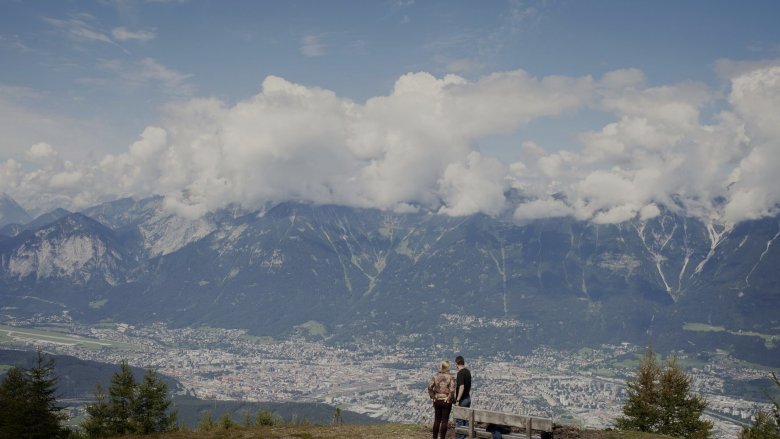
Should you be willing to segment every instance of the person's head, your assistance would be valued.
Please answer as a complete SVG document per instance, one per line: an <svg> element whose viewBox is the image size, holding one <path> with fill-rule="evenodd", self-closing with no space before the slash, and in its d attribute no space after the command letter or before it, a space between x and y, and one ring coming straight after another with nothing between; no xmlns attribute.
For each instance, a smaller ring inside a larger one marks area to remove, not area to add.
<svg viewBox="0 0 780 439"><path fill-rule="evenodd" d="M460 368L465 366L465 362L464 357L459 355L459 356L456 357L455 361L457 366Z"/></svg>
<svg viewBox="0 0 780 439"><path fill-rule="evenodd" d="M440 372L448 372L450 368L451 363L447 360L443 360L440 365Z"/></svg>

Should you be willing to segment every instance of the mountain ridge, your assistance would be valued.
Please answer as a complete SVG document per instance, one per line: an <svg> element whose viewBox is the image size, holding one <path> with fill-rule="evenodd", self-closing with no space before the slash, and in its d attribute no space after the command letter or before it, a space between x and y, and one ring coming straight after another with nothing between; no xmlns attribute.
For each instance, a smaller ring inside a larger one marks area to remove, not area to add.
<svg viewBox="0 0 780 439"><path fill-rule="evenodd" d="M425 213L397 214L378 210L284 202L253 213L234 208L218 211L196 221L182 219L164 211L160 197L137 201L125 199L88 209L78 217L86 225L89 212L114 227L110 228L90 218L94 239L113 251L82 266L117 269L90 272L88 278L15 276L8 262L19 247L43 245L42 228L0 242L5 301L26 310L37 309L29 303L20 306L22 291L63 303L74 317L90 320L109 319L134 322L164 321L181 326L205 324L224 327L240 327L258 334L281 335L292 333L308 322L316 322L326 328L325 339L348 340L360 337L395 339L410 332L443 335L443 314L497 317L525 323L526 330L502 331L502 337L479 330L465 332L467 345L497 346L503 338L513 350L524 350L544 342L564 346L576 344L567 335L576 333L589 343L652 342L675 349L688 345L748 352L751 359L777 358L777 299L780 294L778 274L780 218L767 218L723 226L663 210L655 218L605 226L563 217L518 224L482 215L455 217ZM683 329L691 321L723 326L730 330L766 334L764 338Z"/></svg>

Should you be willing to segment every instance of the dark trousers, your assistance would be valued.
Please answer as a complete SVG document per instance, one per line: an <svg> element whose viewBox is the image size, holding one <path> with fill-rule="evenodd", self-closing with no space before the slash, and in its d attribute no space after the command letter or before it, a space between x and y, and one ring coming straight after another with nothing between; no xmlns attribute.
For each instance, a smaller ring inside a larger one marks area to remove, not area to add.
<svg viewBox="0 0 780 439"><path fill-rule="evenodd" d="M433 439L437 439L437 436L440 435L440 439L445 439L448 428L448 422L452 406L452 404L444 401L436 400L438 401L434 401L434 408L435 412L433 428Z"/></svg>
<svg viewBox="0 0 780 439"><path fill-rule="evenodd" d="M466 397L461 399L460 406L463 407L470 407L471 400L470 397ZM468 421L459 419L455 421L456 428L457 427L464 427L469 425ZM467 435L461 434L456 434L456 439L465 439Z"/></svg>
<svg viewBox="0 0 780 439"><path fill-rule="evenodd" d="M492 434L492 439L503 439L503 434L507 434L511 433L511 429L508 427L499 425L489 424L486 429L486 430Z"/></svg>

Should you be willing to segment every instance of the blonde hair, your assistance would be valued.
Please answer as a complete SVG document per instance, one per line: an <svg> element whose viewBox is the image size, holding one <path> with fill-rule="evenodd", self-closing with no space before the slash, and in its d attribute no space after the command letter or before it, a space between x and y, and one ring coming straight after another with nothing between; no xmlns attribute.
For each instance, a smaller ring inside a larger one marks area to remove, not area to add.
<svg viewBox="0 0 780 439"><path fill-rule="evenodd" d="M449 360L443 360L440 364L440 371L442 372L449 371L450 367L451 364Z"/></svg>

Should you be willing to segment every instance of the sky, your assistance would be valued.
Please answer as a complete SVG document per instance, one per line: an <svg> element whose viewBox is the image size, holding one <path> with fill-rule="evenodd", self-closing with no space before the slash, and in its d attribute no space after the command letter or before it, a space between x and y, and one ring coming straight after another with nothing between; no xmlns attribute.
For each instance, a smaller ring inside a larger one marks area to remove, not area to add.
<svg viewBox="0 0 780 439"><path fill-rule="evenodd" d="M212 1L182 0L0 1L0 189L35 214L59 207L77 210L120 197L164 196L166 209L192 219L219 208L239 204L248 209L290 200L407 212L426 211L447 215L510 215L517 222L567 216L602 224L648 219L670 210L724 225L778 214L780 194L776 176L780 157L780 1L614 1L532 0L436 1L410 0L344 1Z"/></svg>

